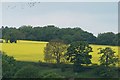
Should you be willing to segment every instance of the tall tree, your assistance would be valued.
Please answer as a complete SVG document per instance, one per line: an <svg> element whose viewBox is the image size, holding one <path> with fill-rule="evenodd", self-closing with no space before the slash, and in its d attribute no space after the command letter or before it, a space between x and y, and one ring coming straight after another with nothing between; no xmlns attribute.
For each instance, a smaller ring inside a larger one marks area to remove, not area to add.
<svg viewBox="0 0 120 80"><path fill-rule="evenodd" d="M119 60L120 59L116 56L115 55L115 51L114 51L109 47L107 47L103 49L101 48L99 48L100 52L99 50L98 54L103 54L100 56L100 60L99 60L101 65L105 65L107 67L111 65L116 65L116 64Z"/></svg>
<svg viewBox="0 0 120 80"><path fill-rule="evenodd" d="M119 62L119 58L115 55L115 51L114 51L109 47L105 47L107 48L99 48L99 50L98 54L100 54L101 55L99 61L100 61L100 65L102 66L99 66L96 72L97 72L97 73L100 77L109 78L113 78L115 75L118 76L118 73L115 72L119 70L118 69L114 67L112 66L114 66Z"/></svg>
<svg viewBox="0 0 120 80"><path fill-rule="evenodd" d="M67 60L68 60L73 63L74 63L74 67L75 65L74 69L75 71L79 71L80 70L80 66L83 64L88 64L86 65L91 64L91 61L92 55L88 54L93 51L92 50L92 49L87 42L83 41L78 41L76 42L71 43L67 50L67 53L65 54L67 58Z"/></svg>
<svg viewBox="0 0 120 80"><path fill-rule="evenodd" d="M63 41L57 40L53 40L48 43L47 44L44 50L44 59L46 62L50 62L54 61L59 64L64 56L64 54L67 49L67 45L62 42Z"/></svg>

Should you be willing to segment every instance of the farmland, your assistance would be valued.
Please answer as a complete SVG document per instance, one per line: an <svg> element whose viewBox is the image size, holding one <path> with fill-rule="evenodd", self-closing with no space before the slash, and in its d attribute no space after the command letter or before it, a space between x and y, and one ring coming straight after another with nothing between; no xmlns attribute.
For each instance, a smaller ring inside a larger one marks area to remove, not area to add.
<svg viewBox="0 0 120 80"><path fill-rule="evenodd" d="M40 59L40 61L44 61L44 47L46 46L47 42L32 41L20 40L18 40L18 43L0 43L0 46L2 46L0 49L2 51L4 51L7 55L12 56L17 60L22 61L27 61L38 62ZM116 53L118 56L118 51L120 47L115 46L111 46L97 45L89 45L93 48L93 52L89 54L92 54L92 63L98 63L98 60L100 55L96 54L98 53L98 48L100 48L111 47Z"/></svg>

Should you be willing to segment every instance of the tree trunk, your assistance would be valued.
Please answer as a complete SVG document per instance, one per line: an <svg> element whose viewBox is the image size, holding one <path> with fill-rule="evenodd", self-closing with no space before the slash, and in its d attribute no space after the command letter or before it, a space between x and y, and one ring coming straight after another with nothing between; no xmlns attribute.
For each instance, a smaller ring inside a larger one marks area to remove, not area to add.
<svg viewBox="0 0 120 80"><path fill-rule="evenodd" d="M6 39L5 42L8 43L8 39Z"/></svg>
<svg viewBox="0 0 120 80"><path fill-rule="evenodd" d="M60 64L60 54L58 53L57 57L56 61L57 59L57 64Z"/></svg>
<svg viewBox="0 0 120 80"><path fill-rule="evenodd" d="M57 54L57 64L60 64L60 56L59 49L58 47Z"/></svg>
<svg viewBox="0 0 120 80"><path fill-rule="evenodd" d="M106 67L108 67L108 53L106 56Z"/></svg>

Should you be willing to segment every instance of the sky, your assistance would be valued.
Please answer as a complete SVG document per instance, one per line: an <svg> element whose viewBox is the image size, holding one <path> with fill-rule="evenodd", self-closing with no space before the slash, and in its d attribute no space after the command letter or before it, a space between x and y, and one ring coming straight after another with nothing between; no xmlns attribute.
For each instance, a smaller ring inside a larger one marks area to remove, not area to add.
<svg viewBox="0 0 120 80"><path fill-rule="evenodd" d="M112 32L117 33L118 31L118 3L116 2L43 2L32 4L34 3L22 2L3 2L2 5L2 25L7 26L15 27L19 27L23 25L27 25L38 26L54 25L61 28L71 27L71 28L75 27L79 27L84 30L93 33L96 37L99 33L108 32ZM1 16L1 12L0 14ZM35 6L32 6L33 5Z"/></svg>

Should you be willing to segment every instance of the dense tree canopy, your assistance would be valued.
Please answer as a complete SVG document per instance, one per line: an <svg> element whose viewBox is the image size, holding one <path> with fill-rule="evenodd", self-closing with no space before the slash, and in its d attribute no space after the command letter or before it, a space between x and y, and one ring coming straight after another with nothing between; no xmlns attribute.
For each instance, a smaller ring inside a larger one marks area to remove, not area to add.
<svg viewBox="0 0 120 80"><path fill-rule="evenodd" d="M71 43L67 50L67 53L64 55L66 55L68 60L71 60L69 61L74 63L77 62L80 64L91 64L91 60L90 60L92 57L93 56L88 53L92 52L92 49L87 42L82 41L78 41L76 42Z"/></svg>
<svg viewBox="0 0 120 80"><path fill-rule="evenodd" d="M106 32L108 33L103 33L98 35L97 40L98 45L99 44L108 45L117 45L118 38L117 40L117 38L118 36L111 32Z"/></svg>
<svg viewBox="0 0 120 80"><path fill-rule="evenodd" d="M79 71L79 66L80 68L81 64L87 64L85 65L91 64L91 61L92 55L88 54L93 51L92 50L92 49L87 42L83 41L79 41L71 43L67 50L67 53L65 55L67 59L68 60L73 63L74 63L75 67L75 71Z"/></svg>
<svg viewBox="0 0 120 80"><path fill-rule="evenodd" d="M24 25L18 28L9 27L5 26L7 27L2 27L2 36L4 40L5 38L6 42L9 40L16 40L20 39L24 40L22 39L29 40L45 41L50 41L54 39L58 39L62 40L66 43L69 44L76 41L86 41L91 44L95 44L108 45L118 45L119 40L120 42L119 37L119 33L117 34L111 33L113 32L101 33L97 35L99 36L95 37L93 34L83 30L82 29L77 27L75 28L60 28L53 26L55 25L50 25L42 27L35 27L28 25L29 26Z"/></svg>

